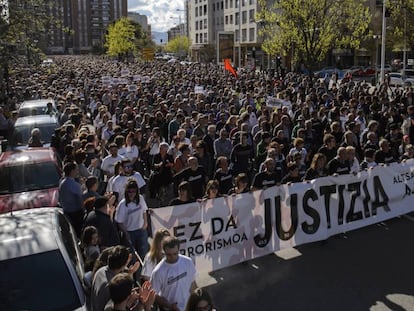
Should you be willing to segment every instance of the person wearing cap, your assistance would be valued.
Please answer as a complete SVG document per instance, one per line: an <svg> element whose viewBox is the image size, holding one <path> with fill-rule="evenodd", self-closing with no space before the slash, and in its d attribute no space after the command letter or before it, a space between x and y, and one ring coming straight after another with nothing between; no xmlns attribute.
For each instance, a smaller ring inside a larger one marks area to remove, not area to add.
<svg viewBox="0 0 414 311"><path fill-rule="evenodd" d="M101 196L96 198L94 204L94 209L86 217L84 226L92 226L96 227L99 233L99 243L101 250L113 246L120 245L120 238L118 232L117 226L113 220L113 216L115 211L115 207L114 205L116 198L114 194L109 194L106 196Z"/></svg>

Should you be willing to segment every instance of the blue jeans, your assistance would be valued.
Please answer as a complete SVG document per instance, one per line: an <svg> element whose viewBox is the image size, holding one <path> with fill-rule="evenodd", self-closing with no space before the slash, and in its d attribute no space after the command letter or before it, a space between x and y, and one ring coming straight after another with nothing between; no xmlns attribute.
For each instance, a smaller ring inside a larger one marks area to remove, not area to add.
<svg viewBox="0 0 414 311"><path fill-rule="evenodd" d="M137 252L141 258L141 260L144 260L144 258L149 249L148 242L148 234L146 229L137 229L139 230L132 231L128 231L129 234L131 239L131 245Z"/></svg>

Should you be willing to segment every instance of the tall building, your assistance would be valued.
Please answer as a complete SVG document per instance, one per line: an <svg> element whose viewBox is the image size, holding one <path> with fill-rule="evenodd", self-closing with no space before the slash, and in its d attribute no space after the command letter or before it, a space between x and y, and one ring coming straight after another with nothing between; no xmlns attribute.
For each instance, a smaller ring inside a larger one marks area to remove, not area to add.
<svg viewBox="0 0 414 311"><path fill-rule="evenodd" d="M47 50L50 53L88 53L95 49L102 49L105 36L108 25L122 17L127 17L127 0L56 0L51 2L53 3L50 9L50 14L57 20L61 22L61 27L52 26L50 31L49 42Z"/></svg>
<svg viewBox="0 0 414 311"><path fill-rule="evenodd" d="M148 33L150 36L151 32L151 28L149 24L148 23L148 17L145 15L141 14L137 12L128 12L128 18L140 24L141 27L143 31Z"/></svg>
<svg viewBox="0 0 414 311"><path fill-rule="evenodd" d="M261 45L261 38L257 35L258 31L258 25L255 21L255 15L258 9L258 5L257 0L189 0L187 8L188 24L189 37L192 43L192 55L193 59L198 61L215 60L215 54L211 55L211 50L215 50L218 42L218 33L233 34L234 40L234 50L232 59L234 63L237 63L240 57L240 65L246 65L250 62L258 59L262 56ZM204 59L208 57L211 59ZM209 50L210 52L204 51Z"/></svg>

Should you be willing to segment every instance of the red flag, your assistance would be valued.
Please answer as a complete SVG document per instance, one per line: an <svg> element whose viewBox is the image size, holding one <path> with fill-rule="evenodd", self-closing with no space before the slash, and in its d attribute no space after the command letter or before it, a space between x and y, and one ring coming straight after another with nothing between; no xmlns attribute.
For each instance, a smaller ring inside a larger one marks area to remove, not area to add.
<svg viewBox="0 0 414 311"><path fill-rule="evenodd" d="M237 78L237 74L235 70L231 64L231 60L227 58L228 59L224 59L224 69L228 71L234 76Z"/></svg>

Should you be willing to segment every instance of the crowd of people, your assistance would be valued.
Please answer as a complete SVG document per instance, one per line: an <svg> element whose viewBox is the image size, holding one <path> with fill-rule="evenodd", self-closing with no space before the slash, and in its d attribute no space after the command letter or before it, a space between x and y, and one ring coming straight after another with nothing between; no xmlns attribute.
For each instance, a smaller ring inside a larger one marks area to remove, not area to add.
<svg viewBox="0 0 414 311"><path fill-rule="evenodd" d="M148 224L147 213L150 208L181 204L263 189L281 184L306 181L330 175L354 173L382 165L414 158L414 95L411 87L392 89L386 84L373 86L363 81L348 81L331 83L313 76L289 73L283 77L271 71L259 72L239 70L237 78L215 64L148 62L123 63L100 57L84 56L55 56L53 65L43 68L15 70L12 74L9 96L0 109L0 136L12 136L18 102L32 99L49 98L55 100L56 108L50 111L59 121L60 125L51 138L51 144L62 160L64 174L59 187L59 202L83 242L85 256L94 276L91 280L92 310L102 310L110 296L114 304L130 307L131 300L141 301L140 307L148 309L155 302L166 310L212 310L211 298L201 288L189 295L196 271L187 257L178 255L178 241L165 230L153 234L152 244L148 246ZM131 259L134 264L128 272L146 282L139 291L135 289L130 277L123 274ZM186 277L178 278L179 287L165 281L173 265L178 276L185 272ZM30 138L40 146L42 138L37 129ZM133 252L126 252L120 245L127 246Z"/></svg>

